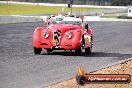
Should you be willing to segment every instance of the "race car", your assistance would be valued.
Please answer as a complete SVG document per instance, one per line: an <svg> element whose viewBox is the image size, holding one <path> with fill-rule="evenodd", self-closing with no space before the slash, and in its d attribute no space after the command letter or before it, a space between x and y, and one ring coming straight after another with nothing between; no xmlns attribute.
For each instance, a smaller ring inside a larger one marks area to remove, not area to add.
<svg viewBox="0 0 132 88"><path fill-rule="evenodd" d="M75 18L77 17L66 17L60 22L59 23L55 22L54 17L53 19L52 17L48 19L46 23L46 28L41 27L37 27L34 32L33 37L33 41L32 41L34 49L34 53L36 54L40 54L43 48L47 50L47 53L51 53L54 50L75 50L75 53L78 55L83 55L83 51L84 49L86 54L90 54L92 50L93 40L92 30L89 28L88 27L88 23L83 21L83 18L81 17Z"/></svg>

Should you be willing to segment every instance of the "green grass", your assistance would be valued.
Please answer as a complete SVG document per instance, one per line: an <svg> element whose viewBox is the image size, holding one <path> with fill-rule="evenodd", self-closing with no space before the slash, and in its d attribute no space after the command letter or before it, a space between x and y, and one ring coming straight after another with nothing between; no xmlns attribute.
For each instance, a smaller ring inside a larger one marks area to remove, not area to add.
<svg viewBox="0 0 132 88"><path fill-rule="evenodd" d="M123 19L132 19L132 17L123 16L119 16L118 18Z"/></svg>
<svg viewBox="0 0 132 88"><path fill-rule="evenodd" d="M14 15L19 14L45 14L54 13L58 13L68 12L72 9L71 8L63 7L59 7L55 6L57 7L45 6L40 6L34 5L36 6L32 5L22 5L18 4L20 5L16 4L4 4L0 3L0 14L3 15L9 14L7 15L16 14ZM96 8L89 8L75 7L77 8L73 8L73 12L77 12L88 11L95 11L100 10L104 10L106 9ZM62 12L62 8L64 8L64 11Z"/></svg>

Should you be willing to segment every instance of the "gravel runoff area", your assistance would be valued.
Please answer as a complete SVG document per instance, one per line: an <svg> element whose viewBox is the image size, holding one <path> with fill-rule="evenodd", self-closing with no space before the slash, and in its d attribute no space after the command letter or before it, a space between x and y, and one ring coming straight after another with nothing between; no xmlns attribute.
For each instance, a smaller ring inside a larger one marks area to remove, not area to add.
<svg viewBox="0 0 132 88"><path fill-rule="evenodd" d="M73 78L73 79L58 83L59 84L52 85L47 88L132 88L132 82L131 82L127 84L86 84L83 86L78 85L75 78ZM131 60L118 64L114 65L110 67L102 69L92 73L93 74L130 74L131 77L132 75L132 60ZM132 81L132 78L131 79Z"/></svg>

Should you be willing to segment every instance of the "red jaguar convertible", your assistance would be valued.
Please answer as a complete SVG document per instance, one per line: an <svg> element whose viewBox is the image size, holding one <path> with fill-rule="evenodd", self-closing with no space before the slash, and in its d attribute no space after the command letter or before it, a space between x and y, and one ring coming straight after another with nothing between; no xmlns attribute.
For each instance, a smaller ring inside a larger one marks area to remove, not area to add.
<svg viewBox="0 0 132 88"><path fill-rule="evenodd" d="M90 54L92 50L93 41L92 30L88 27L88 23L87 22L83 22L83 19L78 17L65 17L61 18L51 17L46 21L46 28L41 27L37 27L34 32L33 37L33 41L32 41L34 49L34 53L36 54L40 54L42 50L42 49L46 49L48 54L54 50L75 50L75 53L82 56L83 52L84 49L86 54ZM58 21L55 21L60 19L62 21L56 22Z"/></svg>

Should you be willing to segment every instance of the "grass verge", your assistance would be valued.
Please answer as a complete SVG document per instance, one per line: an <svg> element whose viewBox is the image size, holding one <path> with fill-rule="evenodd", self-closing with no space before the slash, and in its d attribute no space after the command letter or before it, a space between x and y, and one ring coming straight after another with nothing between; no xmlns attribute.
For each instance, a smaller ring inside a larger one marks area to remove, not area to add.
<svg viewBox="0 0 132 88"><path fill-rule="evenodd" d="M118 18L123 19L132 19L132 17L122 16L118 16Z"/></svg>
<svg viewBox="0 0 132 88"><path fill-rule="evenodd" d="M71 11L71 8L58 6L53 6L55 7L50 6L46 6L32 5L25 5L15 4L11 4L7 3L7 4L0 3L0 13L1 15L5 15L20 14L47 14L60 13L67 12ZM80 7L73 7L72 11L73 9L73 12L75 12L90 11L106 10L104 9L106 8L94 8Z"/></svg>

